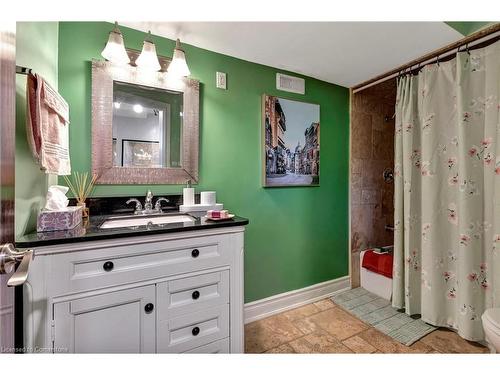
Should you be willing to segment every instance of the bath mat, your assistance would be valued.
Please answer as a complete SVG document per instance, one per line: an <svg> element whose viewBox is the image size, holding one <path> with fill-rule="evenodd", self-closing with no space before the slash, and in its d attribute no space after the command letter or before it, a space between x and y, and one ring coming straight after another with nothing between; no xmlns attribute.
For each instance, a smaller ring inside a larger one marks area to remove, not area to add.
<svg viewBox="0 0 500 375"><path fill-rule="evenodd" d="M405 345L409 346L437 328L424 322L418 318L413 318L393 308L390 302L360 287L340 293L332 297L332 301L364 322L372 326L376 329Z"/></svg>

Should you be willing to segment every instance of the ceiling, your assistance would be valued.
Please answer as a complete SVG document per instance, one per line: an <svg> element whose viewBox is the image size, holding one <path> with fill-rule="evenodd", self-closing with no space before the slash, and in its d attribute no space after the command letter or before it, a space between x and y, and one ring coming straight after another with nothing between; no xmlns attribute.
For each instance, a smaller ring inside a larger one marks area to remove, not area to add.
<svg viewBox="0 0 500 375"><path fill-rule="evenodd" d="M443 46L463 38L463 35L443 22L122 22L123 25L146 32L150 29L153 34L173 39L180 38L182 42L202 48L245 60L299 73L343 86L350 87L390 70Z"/></svg>

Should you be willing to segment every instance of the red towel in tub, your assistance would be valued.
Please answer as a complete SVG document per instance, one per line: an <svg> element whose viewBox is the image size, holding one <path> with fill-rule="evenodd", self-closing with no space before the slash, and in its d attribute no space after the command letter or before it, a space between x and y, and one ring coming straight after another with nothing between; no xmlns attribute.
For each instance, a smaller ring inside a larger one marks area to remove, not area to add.
<svg viewBox="0 0 500 375"><path fill-rule="evenodd" d="M378 274L385 276L392 279L393 261L393 253L378 254L371 250L367 250L364 254L362 266L367 269Z"/></svg>

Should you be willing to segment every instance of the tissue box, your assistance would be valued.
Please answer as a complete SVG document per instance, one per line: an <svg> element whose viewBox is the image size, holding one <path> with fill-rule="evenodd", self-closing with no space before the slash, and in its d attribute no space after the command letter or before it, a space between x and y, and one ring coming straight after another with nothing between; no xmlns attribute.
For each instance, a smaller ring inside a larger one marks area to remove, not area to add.
<svg viewBox="0 0 500 375"><path fill-rule="evenodd" d="M37 223L37 232L65 230L71 229L75 227L82 222L82 206L72 206L62 210L57 210L53 211L43 210L38 214Z"/></svg>

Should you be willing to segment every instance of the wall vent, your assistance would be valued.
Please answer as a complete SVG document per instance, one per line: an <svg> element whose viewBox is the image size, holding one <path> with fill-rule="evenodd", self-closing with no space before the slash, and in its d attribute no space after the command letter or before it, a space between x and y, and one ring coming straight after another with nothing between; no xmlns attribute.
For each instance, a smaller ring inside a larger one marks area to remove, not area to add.
<svg viewBox="0 0 500 375"><path fill-rule="evenodd" d="M305 80L301 78L291 76L279 73L276 73L276 88L279 90L301 94L305 94Z"/></svg>

